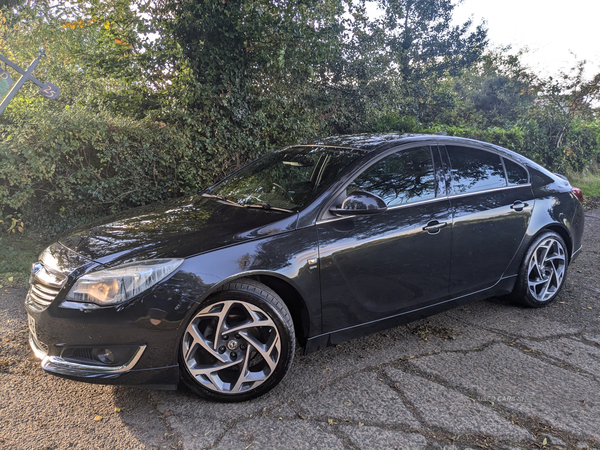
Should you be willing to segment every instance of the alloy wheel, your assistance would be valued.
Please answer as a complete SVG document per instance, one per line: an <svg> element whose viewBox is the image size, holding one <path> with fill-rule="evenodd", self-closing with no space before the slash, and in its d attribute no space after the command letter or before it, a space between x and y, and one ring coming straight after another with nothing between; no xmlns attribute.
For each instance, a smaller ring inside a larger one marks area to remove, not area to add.
<svg viewBox="0 0 600 450"><path fill-rule="evenodd" d="M227 300L212 304L201 310L190 322L183 336L182 354L184 363L191 376L199 383L209 389L224 394L237 394L255 389L267 380L276 369L281 353L281 339L276 325L265 311L252 303L236 300Z"/></svg>
<svg viewBox="0 0 600 450"><path fill-rule="evenodd" d="M566 266L566 253L562 243L552 237L550 237L541 241L535 249L529 262L528 271L528 288L531 295L534 299L540 302L545 302L551 299L558 291L563 283Z"/></svg>

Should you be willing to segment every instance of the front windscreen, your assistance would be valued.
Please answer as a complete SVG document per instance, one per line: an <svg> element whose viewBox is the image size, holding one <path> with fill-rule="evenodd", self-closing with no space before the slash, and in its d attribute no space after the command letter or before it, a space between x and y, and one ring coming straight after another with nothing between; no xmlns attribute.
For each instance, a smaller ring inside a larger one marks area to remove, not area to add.
<svg viewBox="0 0 600 450"><path fill-rule="evenodd" d="M234 202L242 206L260 205L267 208L277 208L296 211L302 208L318 197L327 187L333 183L341 171L365 153L364 151L344 148L313 146L295 146L279 150L255 161L226 179L213 188L209 194L230 202Z"/></svg>

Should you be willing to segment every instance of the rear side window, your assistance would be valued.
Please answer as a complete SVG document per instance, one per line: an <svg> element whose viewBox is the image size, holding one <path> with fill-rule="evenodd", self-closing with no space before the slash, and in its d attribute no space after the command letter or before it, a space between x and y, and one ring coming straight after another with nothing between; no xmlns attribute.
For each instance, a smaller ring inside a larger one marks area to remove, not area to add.
<svg viewBox="0 0 600 450"><path fill-rule="evenodd" d="M458 194L467 193L499 188L507 186L504 169L499 155L481 150L472 148L456 146L446 146L451 164L451 173L453 190L454 194Z"/></svg>
<svg viewBox="0 0 600 450"><path fill-rule="evenodd" d="M359 189L370 192L382 198L388 207L435 198L436 194L436 179L430 149L427 145L398 152L390 155L375 163L360 175L348 186L347 193L349 194L353 191Z"/></svg>
<svg viewBox="0 0 600 450"><path fill-rule="evenodd" d="M508 182L509 185L516 185L527 184L529 181L528 173L526 169L510 160L504 158L504 163L506 170Z"/></svg>

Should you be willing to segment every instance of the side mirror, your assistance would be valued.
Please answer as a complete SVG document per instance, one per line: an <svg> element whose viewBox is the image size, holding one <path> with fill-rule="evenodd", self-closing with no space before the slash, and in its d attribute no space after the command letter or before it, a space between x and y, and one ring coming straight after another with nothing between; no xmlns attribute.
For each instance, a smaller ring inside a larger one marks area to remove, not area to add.
<svg viewBox="0 0 600 450"><path fill-rule="evenodd" d="M356 190L351 193L343 202L340 208L334 207L330 207L330 213L343 216L375 214L385 212L387 207L384 201L376 195L366 191Z"/></svg>

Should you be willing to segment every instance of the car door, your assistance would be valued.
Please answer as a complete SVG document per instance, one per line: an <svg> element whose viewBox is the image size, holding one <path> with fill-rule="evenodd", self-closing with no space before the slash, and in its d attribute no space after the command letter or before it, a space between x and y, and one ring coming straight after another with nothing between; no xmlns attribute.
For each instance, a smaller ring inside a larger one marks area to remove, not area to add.
<svg viewBox="0 0 600 450"><path fill-rule="evenodd" d="M388 207L386 212L370 215L331 218L317 222L319 246L321 290L324 333L383 319L447 298L450 271L451 231L451 213L437 146L421 145L394 151L373 163L347 186L346 195L357 189L370 192L382 198Z"/></svg>
<svg viewBox="0 0 600 450"><path fill-rule="evenodd" d="M493 152L467 146L447 145L441 148L443 159L448 158L451 177L451 186L450 199L453 220L452 239L452 259L450 279L450 296L455 297L491 287L500 280L524 238L530 219L534 203L534 199L527 170L516 163Z"/></svg>

